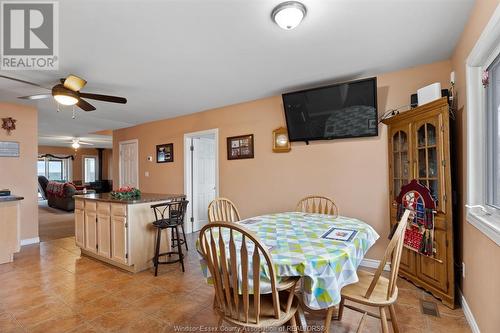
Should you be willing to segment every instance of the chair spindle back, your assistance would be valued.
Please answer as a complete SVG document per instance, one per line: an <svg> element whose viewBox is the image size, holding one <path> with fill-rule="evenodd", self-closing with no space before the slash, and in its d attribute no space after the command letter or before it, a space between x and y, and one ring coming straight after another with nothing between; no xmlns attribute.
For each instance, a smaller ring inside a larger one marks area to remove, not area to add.
<svg viewBox="0 0 500 333"><path fill-rule="evenodd" d="M249 323L250 319L254 319L254 324L259 324L261 303L260 294L260 278L262 267L266 268L270 278L275 319L280 319L279 297L276 285L276 278L271 257L267 249L259 240L255 234L235 223L221 222L214 221L204 226L200 232L199 239L200 248L213 280L218 308L226 316L238 321ZM252 275L250 279L249 272L250 264L248 259L251 259ZM261 258L265 259L265 264L261 264ZM252 280L253 288L249 285ZM250 308L253 303L253 309Z"/></svg>
<svg viewBox="0 0 500 333"><path fill-rule="evenodd" d="M338 209L334 202L331 198L323 196L316 195L312 195L304 198L299 201L297 205L296 210L301 212L308 213L314 213L331 215L337 217L338 215Z"/></svg>
<svg viewBox="0 0 500 333"><path fill-rule="evenodd" d="M238 210L233 202L229 199L220 197L215 199L209 204L208 209L208 218L209 222L219 221L232 222L236 222L240 220L240 216Z"/></svg>

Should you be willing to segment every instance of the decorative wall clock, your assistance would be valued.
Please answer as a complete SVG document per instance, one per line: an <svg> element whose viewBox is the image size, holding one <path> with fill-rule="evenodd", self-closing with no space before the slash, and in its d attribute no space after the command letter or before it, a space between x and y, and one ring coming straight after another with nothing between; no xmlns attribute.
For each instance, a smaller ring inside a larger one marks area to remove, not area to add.
<svg viewBox="0 0 500 333"><path fill-rule="evenodd" d="M281 127L279 128L274 130L273 133L273 152L279 153L282 152L288 152L291 150L291 146L290 142L288 138L288 133L286 128L285 127Z"/></svg>
<svg viewBox="0 0 500 333"><path fill-rule="evenodd" d="M9 118L2 118L2 129L3 129L7 131L7 135L11 135L11 132L16 129L16 125L15 124L17 120L16 120L11 117L7 117Z"/></svg>

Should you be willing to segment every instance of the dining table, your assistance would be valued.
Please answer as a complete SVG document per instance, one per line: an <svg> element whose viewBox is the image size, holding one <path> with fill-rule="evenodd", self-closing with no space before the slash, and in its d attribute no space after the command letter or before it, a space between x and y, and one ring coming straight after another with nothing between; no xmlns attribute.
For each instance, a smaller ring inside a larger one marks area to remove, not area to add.
<svg viewBox="0 0 500 333"><path fill-rule="evenodd" d="M236 222L257 235L260 240L269 251L278 281L291 277L302 277L300 286L304 304L309 308L315 310L327 309L340 303L341 297L341 290L344 286L358 282L357 269L367 252L375 243L379 236L375 230L368 224L358 219L351 217L299 212L284 212L282 213L268 214L249 218ZM270 280L266 269L261 269L260 284L261 294L270 292ZM202 270L209 283L211 279L206 262L201 258L201 264ZM263 266L266 261L261 261Z"/></svg>

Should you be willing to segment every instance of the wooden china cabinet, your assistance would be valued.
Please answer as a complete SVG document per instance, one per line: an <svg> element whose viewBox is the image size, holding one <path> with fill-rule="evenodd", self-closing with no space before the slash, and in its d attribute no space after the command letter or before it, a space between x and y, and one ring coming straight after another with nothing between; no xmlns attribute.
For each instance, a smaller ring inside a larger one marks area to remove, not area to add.
<svg viewBox="0 0 500 333"><path fill-rule="evenodd" d="M432 102L382 121L388 126L389 179L391 211L391 226L396 222L397 208L395 200L399 193L402 185L409 183L413 179L417 179L420 183L429 187L437 202L434 233L435 252L433 258L422 255L407 248L403 249L399 274L410 281L432 293L435 297L440 298L445 305L454 308L455 304L453 237L452 200L451 180L449 106L446 97Z"/></svg>

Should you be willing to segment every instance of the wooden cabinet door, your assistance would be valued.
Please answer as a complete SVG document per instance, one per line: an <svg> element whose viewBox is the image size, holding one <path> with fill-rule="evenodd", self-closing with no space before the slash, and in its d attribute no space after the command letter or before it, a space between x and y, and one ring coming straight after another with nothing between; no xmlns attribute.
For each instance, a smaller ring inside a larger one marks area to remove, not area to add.
<svg viewBox="0 0 500 333"><path fill-rule="evenodd" d="M111 256L111 212L109 203L101 202L97 202L97 231L98 229L97 239L98 243L97 244L98 254L105 257L110 258Z"/></svg>
<svg viewBox="0 0 500 333"><path fill-rule="evenodd" d="M84 210L80 209L75 209L75 241L77 246L81 248L85 248L85 215Z"/></svg>
<svg viewBox="0 0 500 333"><path fill-rule="evenodd" d="M112 245L111 254L111 259L121 263L128 264L128 258L127 225L127 221L126 217L113 215L111 219L111 247Z"/></svg>
<svg viewBox="0 0 500 333"><path fill-rule="evenodd" d="M111 256L111 237L110 233L111 229L111 217L108 215L104 215L98 214L97 217L98 242L97 245L98 245L97 249L98 249L97 253L102 256L110 258Z"/></svg>
<svg viewBox="0 0 500 333"><path fill-rule="evenodd" d="M446 231L438 229L434 229L434 239L436 252L433 259L423 255L418 255L417 270L417 277L443 291L446 293L448 289L446 264L448 259L447 257L446 238Z"/></svg>
<svg viewBox="0 0 500 333"><path fill-rule="evenodd" d="M85 249L91 252L97 253L97 215L95 211L85 210Z"/></svg>

